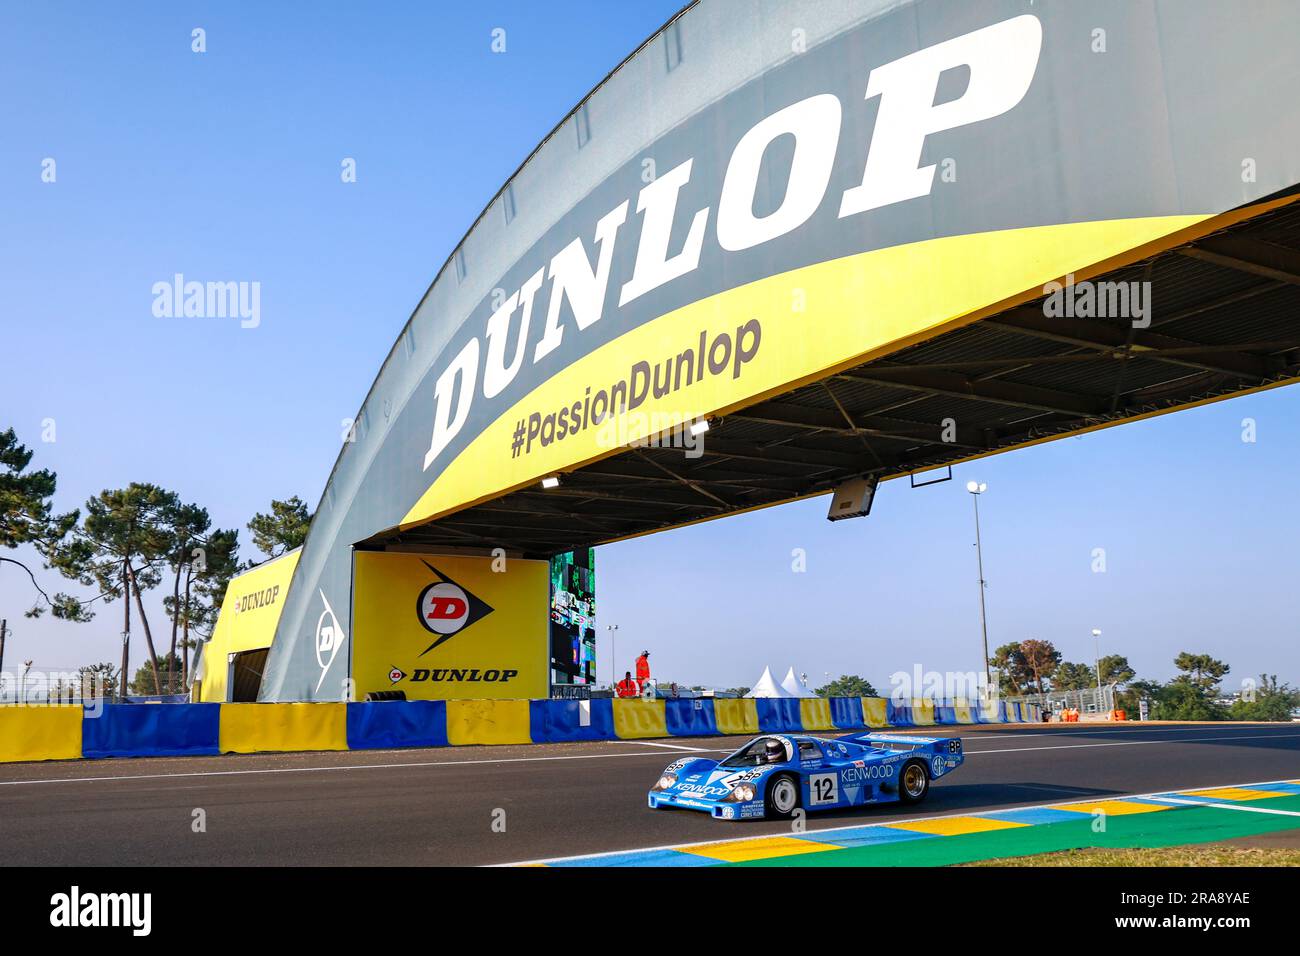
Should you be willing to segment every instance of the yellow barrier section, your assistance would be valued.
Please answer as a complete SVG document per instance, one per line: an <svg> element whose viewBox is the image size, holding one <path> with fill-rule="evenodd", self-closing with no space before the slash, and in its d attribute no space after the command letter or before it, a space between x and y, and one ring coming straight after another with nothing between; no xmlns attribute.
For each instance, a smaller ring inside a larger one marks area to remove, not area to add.
<svg viewBox="0 0 1300 956"><path fill-rule="evenodd" d="M985 722L1000 722L1000 709L998 700L989 700L980 702L980 717Z"/></svg>
<svg viewBox="0 0 1300 956"><path fill-rule="evenodd" d="M241 703L221 705L219 741L220 751L240 753L298 751L348 750L345 703Z"/></svg>
<svg viewBox="0 0 1300 956"><path fill-rule="evenodd" d="M760 732L755 699L741 699L715 698L713 702L717 729L720 733L726 735L756 735Z"/></svg>
<svg viewBox="0 0 1300 956"><path fill-rule="evenodd" d="M448 740L453 745L491 745L531 743L529 700L448 700L446 717Z"/></svg>
<svg viewBox="0 0 1300 956"><path fill-rule="evenodd" d="M966 703L956 702L954 704L955 717L958 724L970 724L974 722L971 712L970 704Z"/></svg>
<svg viewBox="0 0 1300 956"><path fill-rule="evenodd" d="M911 706L913 725L932 725L936 723L934 701L921 699L912 699Z"/></svg>
<svg viewBox="0 0 1300 956"><path fill-rule="evenodd" d="M830 712L829 700L822 698L800 699L800 707L802 726L805 731L823 731L835 729Z"/></svg>
<svg viewBox="0 0 1300 956"><path fill-rule="evenodd" d="M620 739L631 739L669 736L666 725L665 704L664 700L616 699L612 701L615 735Z"/></svg>
<svg viewBox="0 0 1300 956"><path fill-rule="evenodd" d="M60 759L76 759L82 757L82 728L83 708L79 706L0 706L0 762L34 761Z"/></svg>
<svg viewBox="0 0 1300 956"><path fill-rule="evenodd" d="M864 716L864 721L869 728L883 728L889 726L887 718L887 699L881 698L861 697Z"/></svg>

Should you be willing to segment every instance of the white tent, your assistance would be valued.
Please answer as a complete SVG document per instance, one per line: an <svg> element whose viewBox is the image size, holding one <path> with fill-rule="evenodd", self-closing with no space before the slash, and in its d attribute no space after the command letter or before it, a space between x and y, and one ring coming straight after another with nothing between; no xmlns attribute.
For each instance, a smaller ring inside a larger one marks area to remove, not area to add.
<svg viewBox="0 0 1300 956"><path fill-rule="evenodd" d="M787 692L789 696L800 698L812 698L817 696L798 680L793 667L790 667L786 676L780 686Z"/></svg>
<svg viewBox="0 0 1300 956"><path fill-rule="evenodd" d="M795 696L776 683L772 676L770 667L766 667L762 675L745 697L750 698L791 698Z"/></svg>

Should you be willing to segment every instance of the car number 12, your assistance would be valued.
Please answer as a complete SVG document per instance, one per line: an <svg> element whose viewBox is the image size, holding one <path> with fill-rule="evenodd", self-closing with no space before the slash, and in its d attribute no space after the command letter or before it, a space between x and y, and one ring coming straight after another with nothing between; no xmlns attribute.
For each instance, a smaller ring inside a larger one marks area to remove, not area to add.
<svg viewBox="0 0 1300 956"><path fill-rule="evenodd" d="M822 773L809 775L810 804L814 806L837 803L838 795L838 775L834 773Z"/></svg>

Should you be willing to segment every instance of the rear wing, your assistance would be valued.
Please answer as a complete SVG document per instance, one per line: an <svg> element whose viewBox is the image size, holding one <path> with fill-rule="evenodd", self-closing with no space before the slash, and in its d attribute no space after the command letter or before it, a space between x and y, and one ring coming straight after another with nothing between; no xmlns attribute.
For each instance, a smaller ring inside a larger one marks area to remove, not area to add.
<svg viewBox="0 0 1300 956"><path fill-rule="evenodd" d="M961 738L939 738L868 732L848 735L839 739L856 743L888 749L899 749L926 750L933 753L961 753Z"/></svg>
<svg viewBox="0 0 1300 956"><path fill-rule="evenodd" d="M843 738L847 740L856 740L864 744L873 743L894 744L914 744L918 747L923 747L927 744L939 744L939 737L915 737L902 734L876 734L872 731L871 734L853 734Z"/></svg>

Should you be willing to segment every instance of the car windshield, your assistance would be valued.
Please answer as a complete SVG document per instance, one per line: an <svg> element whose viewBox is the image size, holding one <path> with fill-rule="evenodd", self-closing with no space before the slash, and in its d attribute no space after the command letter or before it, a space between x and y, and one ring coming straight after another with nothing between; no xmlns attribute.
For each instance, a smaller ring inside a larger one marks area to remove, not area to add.
<svg viewBox="0 0 1300 956"><path fill-rule="evenodd" d="M766 745L769 741L777 738L760 738L743 747L732 754L719 763L719 767L733 768L761 766L766 763L765 753ZM785 757L784 750L784 744L781 744L783 761Z"/></svg>

